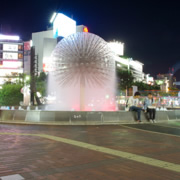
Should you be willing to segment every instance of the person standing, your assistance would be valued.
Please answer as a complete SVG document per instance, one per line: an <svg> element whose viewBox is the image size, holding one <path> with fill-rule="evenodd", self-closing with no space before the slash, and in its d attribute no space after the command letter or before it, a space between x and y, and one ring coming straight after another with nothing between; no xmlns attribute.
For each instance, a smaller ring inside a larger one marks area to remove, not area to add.
<svg viewBox="0 0 180 180"><path fill-rule="evenodd" d="M156 121L155 122L156 107L155 101L151 93L148 93L148 95L145 99L144 103L144 107L145 113L146 111L149 115L149 118L148 118L150 122L155 123Z"/></svg>
<svg viewBox="0 0 180 180"><path fill-rule="evenodd" d="M135 92L134 96L129 97L127 104L128 108L129 106L129 111L133 111L137 112L138 116L138 120L136 121L141 122L141 114L142 108L139 104L140 93L139 92Z"/></svg>

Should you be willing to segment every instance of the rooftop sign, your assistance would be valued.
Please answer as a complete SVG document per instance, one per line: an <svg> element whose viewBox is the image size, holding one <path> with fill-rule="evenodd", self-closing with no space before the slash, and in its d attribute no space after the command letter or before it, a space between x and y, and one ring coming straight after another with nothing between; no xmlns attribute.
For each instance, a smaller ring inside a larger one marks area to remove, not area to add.
<svg viewBox="0 0 180 180"><path fill-rule="evenodd" d="M76 33L76 21L75 21L72 19L68 17L61 13L57 13L59 14L53 14L52 20L53 24L53 34L54 38L57 38L58 36L62 37L66 37L72 34Z"/></svg>

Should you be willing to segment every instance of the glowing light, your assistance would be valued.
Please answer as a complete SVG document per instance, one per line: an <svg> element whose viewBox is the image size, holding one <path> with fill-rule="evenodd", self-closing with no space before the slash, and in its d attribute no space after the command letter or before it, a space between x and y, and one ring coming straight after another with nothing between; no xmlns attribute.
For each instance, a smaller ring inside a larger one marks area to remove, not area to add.
<svg viewBox="0 0 180 180"><path fill-rule="evenodd" d="M160 85L164 84L164 81L162 80L155 80L156 82L156 84Z"/></svg>
<svg viewBox="0 0 180 180"><path fill-rule="evenodd" d="M3 61L3 63L2 67L5 68L11 68L13 69L16 68L14 69L18 68L22 68L22 62L18 61Z"/></svg>
<svg viewBox="0 0 180 180"><path fill-rule="evenodd" d="M19 36L14 36L4 35L0 34L0 39L3 40L19 40L20 39Z"/></svg>
<svg viewBox="0 0 180 180"><path fill-rule="evenodd" d="M89 32L87 27L84 27L83 32Z"/></svg>
<svg viewBox="0 0 180 180"><path fill-rule="evenodd" d="M53 23L54 20L57 14L58 13L53 13L53 15L50 21L50 23Z"/></svg>
<svg viewBox="0 0 180 180"><path fill-rule="evenodd" d="M51 70L51 58L49 57L44 57L43 60L43 72L47 72Z"/></svg>
<svg viewBox="0 0 180 180"><path fill-rule="evenodd" d="M106 99L109 99L110 96L108 95L106 95Z"/></svg>
<svg viewBox="0 0 180 180"><path fill-rule="evenodd" d="M72 19L68 17L61 13L58 13L56 16L56 17L53 23L53 34L54 38L55 38L59 37L57 36L66 37L72 34L76 33L76 21L75 21Z"/></svg>
<svg viewBox="0 0 180 180"><path fill-rule="evenodd" d="M38 92L36 93L39 98L41 97L41 96L40 92Z"/></svg>
<svg viewBox="0 0 180 180"><path fill-rule="evenodd" d="M26 76L25 80L26 78L26 81L30 80L30 77L28 76Z"/></svg>
<svg viewBox="0 0 180 180"><path fill-rule="evenodd" d="M14 73L19 73L17 74L22 73L23 73L23 69L15 69L11 70L4 68L3 70L3 65L4 64L0 65L0 76L8 76L6 75L11 76L12 74L11 75L12 71Z"/></svg>
<svg viewBox="0 0 180 180"><path fill-rule="evenodd" d="M18 53L10 53L4 52L3 55L3 59L7 59L11 60L15 59L16 61L18 58Z"/></svg>
<svg viewBox="0 0 180 180"><path fill-rule="evenodd" d="M34 46L33 45L33 41L31 39L30 41L30 47Z"/></svg>
<svg viewBox="0 0 180 180"><path fill-rule="evenodd" d="M3 44L3 50L6 51L18 51L18 45L16 44Z"/></svg>
<svg viewBox="0 0 180 180"><path fill-rule="evenodd" d="M117 67L122 67L121 64L117 64Z"/></svg>
<svg viewBox="0 0 180 180"><path fill-rule="evenodd" d="M108 44L111 49L115 54L120 55L124 55L124 43L118 42L109 42Z"/></svg>

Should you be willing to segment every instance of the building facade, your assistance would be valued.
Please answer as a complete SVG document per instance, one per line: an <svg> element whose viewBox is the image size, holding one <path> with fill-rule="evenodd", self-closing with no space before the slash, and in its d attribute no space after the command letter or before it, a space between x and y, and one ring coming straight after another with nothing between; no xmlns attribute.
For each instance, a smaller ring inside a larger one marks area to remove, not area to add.
<svg viewBox="0 0 180 180"><path fill-rule="evenodd" d="M59 40L63 38L64 37L60 37L54 38L53 33L53 29L50 29L46 31L32 33L32 45L35 46L35 53L38 57L38 68L40 72L44 72L48 71L49 66L51 62L50 58L51 56L51 54L57 44ZM83 25L81 25L76 27L76 32L83 32L87 27Z"/></svg>
<svg viewBox="0 0 180 180"><path fill-rule="evenodd" d="M59 14L55 13L54 13L52 17L50 22L53 23L53 27L48 29L47 31L32 33L32 43L34 47L35 45L35 54L38 55L38 68L40 72L42 71L47 72L51 63L51 54L59 40L60 40L65 37L76 32L88 32L88 28L86 26L82 25L76 26L76 22L68 17L67 17L60 13ZM122 57L124 54L124 44L120 42L114 41L110 42L108 42L109 47L112 49L114 59L116 62L116 67L119 69L125 70L126 69L131 71L135 79L135 81L142 81L144 78L143 68L143 64L140 62L131 58L126 59ZM67 23L62 23L65 22Z"/></svg>
<svg viewBox="0 0 180 180"><path fill-rule="evenodd" d="M128 58L126 59L122 57L116 56L115 55L116 67L118 69L125 70L129 70L132 74L134 78L135 81L143 81L144 79L143 66L144 64L136 60L131 59L133 58Z"/></svg>
<svg viewBox="0 0 180 180"><path fill-rule="evenodd" d="M15 36L3 35L1 33L0 38L0 85L4 84L5 81L15 81L17 77L20 73L23 73L23 64L24 54L23 41L17 36Z"/></svg>

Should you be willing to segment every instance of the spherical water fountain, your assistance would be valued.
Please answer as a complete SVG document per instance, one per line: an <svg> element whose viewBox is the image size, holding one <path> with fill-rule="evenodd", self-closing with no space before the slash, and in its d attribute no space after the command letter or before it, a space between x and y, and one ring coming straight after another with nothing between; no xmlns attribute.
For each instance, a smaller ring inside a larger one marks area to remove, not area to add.
<svg viewBox="0 0 180 180"><path fill-rule="evenodd" d="M80 32L69 36L61 40L57 45L52 53L51 62L52 60L49 82L49 94L56 96L56 101L54 102L56 109L61 110L68 110L93 111L99 110L103 111L115 110L115 62L113 58L112 53L107 43L103 39L96 35L89 33Z"/></svg>

